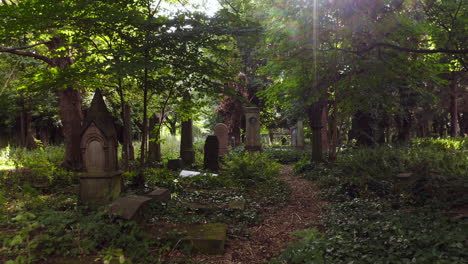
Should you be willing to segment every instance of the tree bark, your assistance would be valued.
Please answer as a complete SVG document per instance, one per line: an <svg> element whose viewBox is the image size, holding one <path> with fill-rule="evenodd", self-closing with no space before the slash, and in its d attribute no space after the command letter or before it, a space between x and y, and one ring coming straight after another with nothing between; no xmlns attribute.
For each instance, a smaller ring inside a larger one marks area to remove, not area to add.
<svg viewBox="0 0 468 264"><path fill-rule="evenodd" d="M75 170L82 170L82 158L80 146L81 136L81 128L83 117L81 106L82 106L82 100L80 92L74 89L69 85L66 89L58 90L57 93L59 100L59 112L62 124L62 128L64 137L65 153L65 160L62 165L64 168Z"/></svg>
<svg viewBox="0 0 468 264"><path fill-rule="evenodd" d="M451 76L450 89L450 125L451 123L450 129L450 133L451 137L455 137L459 135L459 131L458 112L458 101L457 103L458 96L457 77L455 72L452 72Z"/></svg>

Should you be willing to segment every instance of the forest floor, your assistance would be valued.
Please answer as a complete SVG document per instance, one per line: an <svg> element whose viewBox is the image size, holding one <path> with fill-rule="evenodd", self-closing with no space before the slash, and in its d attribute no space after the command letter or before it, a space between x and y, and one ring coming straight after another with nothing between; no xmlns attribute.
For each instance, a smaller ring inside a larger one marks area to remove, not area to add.
<svg viewBox="0 0 468 264"><path fill-rule="evenodd" d="M246 235L241 237L230 237L226 243L224 256L210 256L202 255L194 256L193 260L205 263L228 264L255 264L264 263L281 253L295 238L292 232L319 226L319 218L325 203L319 197L319 189L310 181L295 177L292 172L292 166L288 165L284 165L281 169L281 180L290 185L291 191L291 198L286 204L276 205L264 208L262 214L263 220L259 225L250 227Z"/></svg>

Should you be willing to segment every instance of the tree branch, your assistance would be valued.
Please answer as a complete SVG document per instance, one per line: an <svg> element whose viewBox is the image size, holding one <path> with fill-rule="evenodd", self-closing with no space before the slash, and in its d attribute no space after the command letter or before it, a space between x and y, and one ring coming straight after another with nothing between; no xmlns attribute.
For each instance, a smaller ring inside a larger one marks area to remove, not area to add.
<svg viewBox="0 0 468 264"><path fill-rule="evenodd" d="M0 52L5 52L22 56L31 57L42 61L50 65L54 64L53 63L52 59L48 57L39 54L33 53L35 52L23 51L23 50L31 48L48 43L49 42L42 42L34 44L28 46L18 47L8 47L0 46Z"/></svg>
<svg viewBox="0 0 468 264"><path fill-rule="evenodd" d="M35 59L40 60L52 66L53 66L53 62L51 58L38 54L31 52L15 50L16 49L8 49L4 50L0 48L0 52L7 52L9 53L27 57L31 57Z"/></svg>

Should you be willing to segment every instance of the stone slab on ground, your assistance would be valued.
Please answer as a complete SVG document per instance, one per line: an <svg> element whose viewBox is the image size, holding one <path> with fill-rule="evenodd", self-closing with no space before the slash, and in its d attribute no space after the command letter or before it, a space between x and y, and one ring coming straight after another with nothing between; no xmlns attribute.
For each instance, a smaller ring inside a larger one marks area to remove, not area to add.
<svg viewBox="0 0 468 264"><path fill-rule="evenodd" d="M142 209L147 202L153 199L145 196L134 195L130 195L118 199L113 202L110 209L112 215L118 216L124 218L122 219L139 221L143 218L142 213Z"/></svg>
<svg viewBox="0 0 468 264"><path fill-rule="evenodd" d="M152 199L153 200L162 201L167 200L171 200L171 192L167 189L161 188L157 188L155 189L149 193L145 194L145 196Z"/></svg>
<svg viewBox="0 0 468 264"><path fill-rule="evenodd" d="M219 175L218 174L208 173L203 173L195 171L183 170L182 170L179 175L179 177L185 178L186 177L192 177L200 175L211 176L215 177Z"/></svg>
<svg viewBox="0 0 468 264"><path fill-rule="evenodd" d="M226 242L227 234L227 225L222 223L211 223L207 224L202 224L193 226L187 230L187 234L183 239L182 237L182 242L189 243L193 252L212 255L220 255L224 254L224 247Z"/></svg>

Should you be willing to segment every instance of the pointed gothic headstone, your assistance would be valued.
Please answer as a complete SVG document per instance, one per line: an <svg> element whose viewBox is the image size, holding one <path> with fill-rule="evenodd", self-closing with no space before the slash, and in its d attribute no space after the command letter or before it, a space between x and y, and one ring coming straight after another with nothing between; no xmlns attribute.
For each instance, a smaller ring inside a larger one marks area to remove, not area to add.
<svg viewBox="0 0 468 264"><path fill-rule="evenodd" d="M98 204L104 204L118 197L122 189L121 174L118 170L117 157L117 145L118 147L117 135L112 116L108 110L101 94L100 90L96 90L93 100L87 114L81 130L81 149L85 171L80 177L80 201Z"/></svg>

